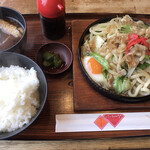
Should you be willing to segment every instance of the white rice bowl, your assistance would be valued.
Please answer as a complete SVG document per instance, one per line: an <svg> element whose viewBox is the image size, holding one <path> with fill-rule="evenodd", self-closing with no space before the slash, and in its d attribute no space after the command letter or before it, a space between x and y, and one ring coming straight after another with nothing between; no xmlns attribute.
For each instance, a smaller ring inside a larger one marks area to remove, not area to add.
<svg viewBox="0 0 150 150"><path fill-rule="evenodd" d="M34 68L28 69L22 68L24 67L14 66L13 65L9 67L0 67L0 132L10 132L23 127L24 125L29 123L31 119L35 116L40 105L39 94L38 90L39 86L39 81L37 77L37 73Z"/></svg>

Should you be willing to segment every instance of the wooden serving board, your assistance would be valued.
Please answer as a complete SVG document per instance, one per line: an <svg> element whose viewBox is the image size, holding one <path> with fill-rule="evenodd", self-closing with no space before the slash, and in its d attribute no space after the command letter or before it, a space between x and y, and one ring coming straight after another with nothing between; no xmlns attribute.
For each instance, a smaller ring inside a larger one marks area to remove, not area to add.
<svg viewBox="0 0 150 150"><path fill-rule="evenodd" d="M83 73L80 67L78 59L78 46L81 35L87 26L93 22L95 21L90 19L88 20L76 20L72 21L72 45L74 57L73 66L73 75L74 95L74 109L75 111L86 110L106 110L104 111L111 110L117 110L121 109L122 110L133 110L137 109L138 111L142 111L145 109L149 109L150 107L150 101L148 101L137 103L126 103L112 100L103 96L94 89L89 83L83 74Z"/></svg>

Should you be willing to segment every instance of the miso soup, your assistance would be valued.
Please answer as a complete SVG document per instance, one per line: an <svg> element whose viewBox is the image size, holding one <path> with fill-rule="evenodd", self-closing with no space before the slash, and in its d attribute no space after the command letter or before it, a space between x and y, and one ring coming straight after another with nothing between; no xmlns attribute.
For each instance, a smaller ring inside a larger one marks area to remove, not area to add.
<svg viewBox="0 0 150 150"><path fill-rule="evenodd" d="M11 47L17 43L22 37L24 33L24 29L23 28L19 23L14 20L10 18L5 18L7 19L0 19L0 51L5 50Z"/></svg>

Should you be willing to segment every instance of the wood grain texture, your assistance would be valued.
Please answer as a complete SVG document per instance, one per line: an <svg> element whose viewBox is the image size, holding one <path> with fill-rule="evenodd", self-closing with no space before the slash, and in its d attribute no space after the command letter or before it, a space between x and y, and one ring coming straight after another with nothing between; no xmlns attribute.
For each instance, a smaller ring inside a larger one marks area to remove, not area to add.
<svg viewBox="0 0 150 150"><path fill-rule="evenodd" d="M87 140L75 140L49 141L0 141L0 150L41 150L128 150L148 150L150 147L150 139L147 137L143 137L142 139L140 138L129 138L111 139Z"/></svg>
<svg viewBox="0 0 150 150"><path fill-rule="evenodd" d="M150 5L149 0L81 0L67 0L66 3L67 9L67 13L127 13L144 14L148 14L150 13L149 10Z"/></svg>
<svg viewBox="0 0 150 150"><path fill-rule="evenodd" d="M66 0L66 13L122 13L139 14L150 14L150 5L149 0ZM17 10L23 14L37 14L38 12L36 2L36 0L22 0L24 1L18 0L1 0L0 2L0 6L6 6L11 7Z"/></svg>
<svg viewBox="0 0 150 150"><path fill-rule="evenodd" d="M38 12L37 7L36 0L0 0L0 6L4 6L13 8L20 12L20 13L25 14L37 14Z"/></svg>

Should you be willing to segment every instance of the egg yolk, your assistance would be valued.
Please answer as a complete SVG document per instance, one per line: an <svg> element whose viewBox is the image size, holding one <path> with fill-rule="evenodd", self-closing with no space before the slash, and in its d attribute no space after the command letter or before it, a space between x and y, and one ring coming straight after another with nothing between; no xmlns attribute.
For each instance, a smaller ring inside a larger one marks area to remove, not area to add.
<svg viewBox="0 0 150 150"><path fill-rule="evenodd" d="M90 58L88 61L88 67L90 71L94 74L98 74L102 73L102 70L103 68L101 64L93 58Z"/></svg>

